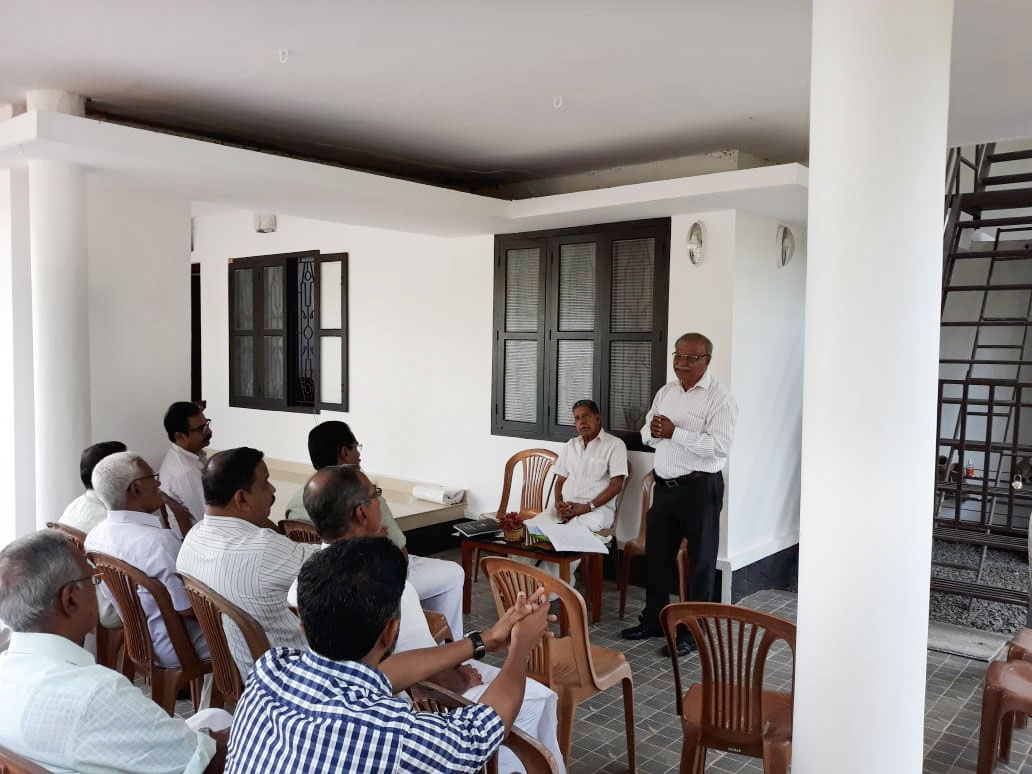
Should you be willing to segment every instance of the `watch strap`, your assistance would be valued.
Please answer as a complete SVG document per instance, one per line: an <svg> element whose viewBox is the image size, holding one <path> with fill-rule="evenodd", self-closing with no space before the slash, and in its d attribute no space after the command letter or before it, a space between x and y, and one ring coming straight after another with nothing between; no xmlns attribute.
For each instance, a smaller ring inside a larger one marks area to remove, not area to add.
<svg viewBox="0 0 1032 774"><path fill-rule="evenodd" d="M473 655L475 659L480 660L486 655L486 648L480 631L471 631L466 634L466 638L472 641L474 651Z"/></svg>

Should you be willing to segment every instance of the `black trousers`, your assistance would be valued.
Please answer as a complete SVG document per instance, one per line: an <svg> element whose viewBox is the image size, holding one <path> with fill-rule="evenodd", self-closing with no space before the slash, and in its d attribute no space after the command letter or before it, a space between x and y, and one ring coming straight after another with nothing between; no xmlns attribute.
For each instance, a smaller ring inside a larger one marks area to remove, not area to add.
<svg viewBox="0 0 1032 774"><path fill-rule="evenodd" d="M723 473L717 472L683 482L678 487L669 487L657 481L654 491L652 506L647 515L646 546L647 570L646 603L643 623L650 628L659 628L659 613L669 601L669 593L676 577L676 556L682 539L686 537L688 555L691 563L687 598L692 601L712 601L715 586L716 564L720 534L719 528L724 488Z"/></svg>

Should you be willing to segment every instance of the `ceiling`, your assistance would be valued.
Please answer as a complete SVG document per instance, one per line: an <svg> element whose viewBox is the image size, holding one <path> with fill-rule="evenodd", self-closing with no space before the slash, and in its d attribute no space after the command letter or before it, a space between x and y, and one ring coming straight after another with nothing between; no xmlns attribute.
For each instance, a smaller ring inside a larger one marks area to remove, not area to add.
<svg viewBox="0 0 1032 774"><path fill-rule="evenodd" d="M26 90L55 87L91 97L90 110L107 116L467 190L734 147L773 161L804 161L808 154L810 0L523 0L509 3L472 0L314 1L290 4L268 0L71 3L49 0L1 0L0 5L0 102L22 103ZM951 143L1032 135L1032 45L1032 4L1021 0L957 0L950 119Z"/></svg>

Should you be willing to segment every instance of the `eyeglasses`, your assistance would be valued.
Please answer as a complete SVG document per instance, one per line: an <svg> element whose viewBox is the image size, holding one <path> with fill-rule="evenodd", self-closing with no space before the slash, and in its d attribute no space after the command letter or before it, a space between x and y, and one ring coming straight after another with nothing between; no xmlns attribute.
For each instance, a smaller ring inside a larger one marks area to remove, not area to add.
<svg viewBox="0 0 1032 774"><path fill-rule="evenodd" d="M354 449L356 451L361 452L363 448L363 444L357 442L353 444L348 448Z"/></svg>
<svg viewBox="0 0 1032 774"><path fill-rule="evenodd" d="M103 581L103 573L99 570L95 570L95 572L90 575L85 576L69 581L61 586L61 590L66 586L80 583L87 580L92 581L92 586L97 586ZM60 588L57 593L60 594Z"/></svg>
<svg viewBox="0 0 1032 774"><path fill-rule="evenodd" d="M370 497L370 499L377 499L382 496L383 490L378 486L374 486L374 491Z"/></svg>
<svg viewBox="0 0 1032 774"><path fill-rule="evenodd" d="M706 354L699 355L684 354L673 352L672 355L674 360L693 364L704 358L710 357Z"/></svg>
<svg viewBox="0 0 1032 774"><path fill-rule="evenodd" d="M159 473L152 473L154 474L134 479L129 483L134 483L138 481L153 479L156 483L160 483Z"/></svg>
<svg viewBox="0 0 1032 774"><path fill-rule="evenodd" d="M188 428L188 433L200 432L206 429L210 428L211 422L210 418L202 424L196 427Z"/></svg>

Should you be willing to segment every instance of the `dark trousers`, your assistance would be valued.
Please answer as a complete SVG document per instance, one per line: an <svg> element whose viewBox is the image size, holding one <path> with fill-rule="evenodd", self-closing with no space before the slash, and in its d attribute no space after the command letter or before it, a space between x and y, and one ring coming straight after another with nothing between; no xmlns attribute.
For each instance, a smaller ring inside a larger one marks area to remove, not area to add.
<svg viewBox="0 0 1032 774"><path fill-rule="evenodd" d="M646 547L647 569L646 604L643 623L650 628L659 628L659 612L669 603L669 593L676 577L676 556L683 538L687 539L687 552L691 563L688 581L688 599L694 601L711 601L713 597L720 533L719 528L724 486L722 473L718 472L681 482L678 487L668 487L658 481L655 486L652 506L647 515Z"/></svg>

